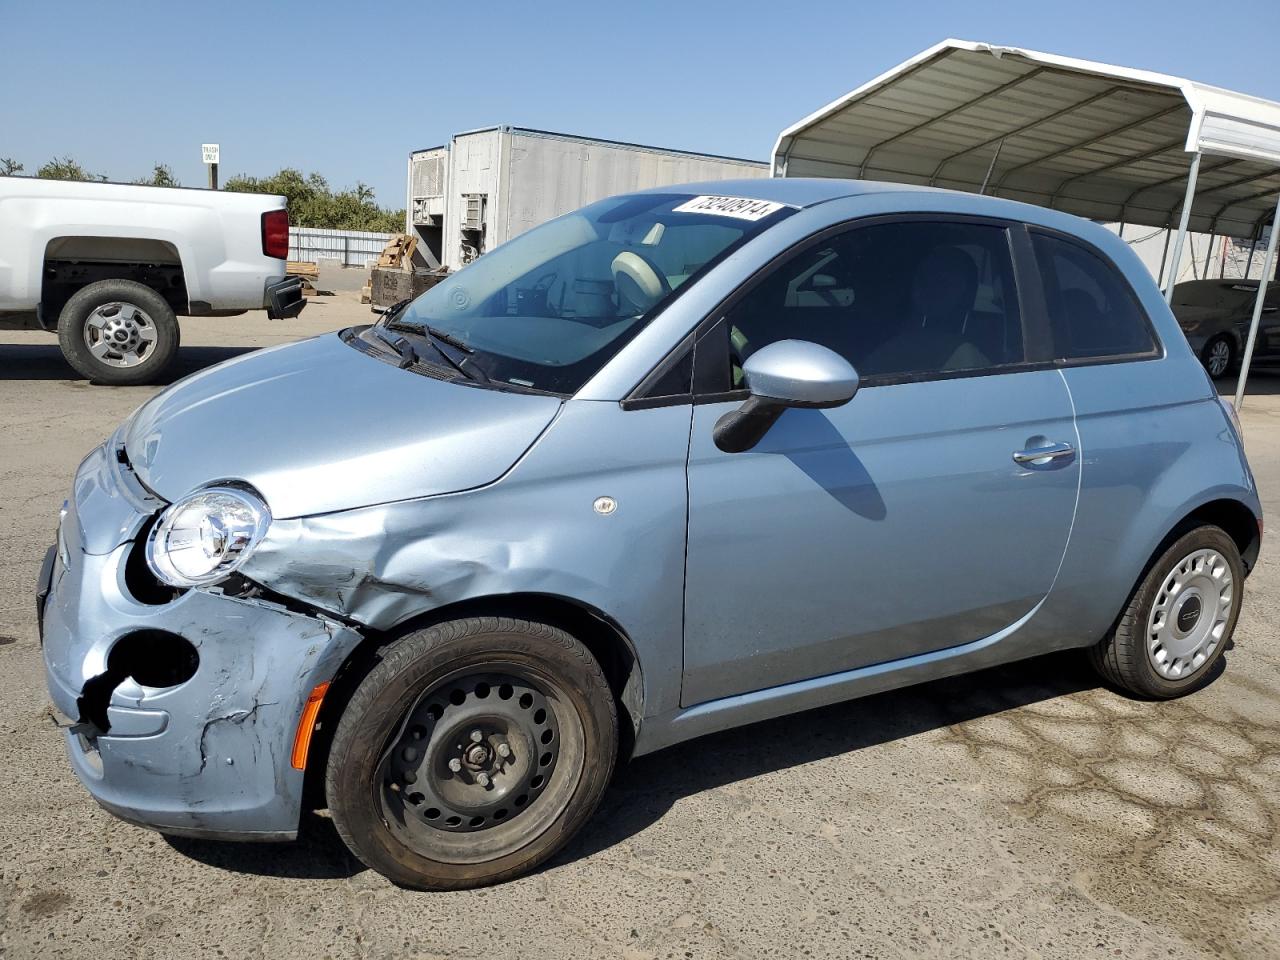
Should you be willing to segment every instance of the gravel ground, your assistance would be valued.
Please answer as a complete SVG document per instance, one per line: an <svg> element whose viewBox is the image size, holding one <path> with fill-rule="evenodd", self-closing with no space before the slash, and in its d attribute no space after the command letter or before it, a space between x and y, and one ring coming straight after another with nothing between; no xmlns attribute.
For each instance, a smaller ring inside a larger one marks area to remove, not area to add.
<svg viewBox="0 0 1280 960"><path fill-rule="evenodd" d="M309 815L297 844L262 846L171 839L120 823L98 809L74 780L48 714L33 613L33 582L76 463L153 389L103 388L76 381L46 334L0 332L0 735L0 955L6 958L403 957L916 957L1280 957L1280 572L1273 533L1253 576L1226 673L1199 695L1169 704L1138 703L1100 687L1077 656L1055 656L867 699L715 736L641 759L623 770L586 834L538 874L484 891L420 895L395 888L348 856L323 815ZM351 291L317 298L299 319L272 323L263 315L183 322L182 374L251 349L339 327L369 317ZM1244 413L1249 450L1270 517L1280 516L1280 377L1262 375Z"/></svg>

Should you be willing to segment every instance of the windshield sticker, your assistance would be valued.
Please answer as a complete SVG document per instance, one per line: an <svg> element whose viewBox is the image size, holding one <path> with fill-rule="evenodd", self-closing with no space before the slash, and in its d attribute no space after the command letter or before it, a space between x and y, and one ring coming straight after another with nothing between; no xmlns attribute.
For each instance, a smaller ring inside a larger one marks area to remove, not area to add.
<svg viewBox="0 0 1280 960"><path fill-rule="evenodd" d="M719 196L697 196L673 208L673 212L701 213L722 216L751 221L758 221L783 208L787 204L746 198Z"/></svg>

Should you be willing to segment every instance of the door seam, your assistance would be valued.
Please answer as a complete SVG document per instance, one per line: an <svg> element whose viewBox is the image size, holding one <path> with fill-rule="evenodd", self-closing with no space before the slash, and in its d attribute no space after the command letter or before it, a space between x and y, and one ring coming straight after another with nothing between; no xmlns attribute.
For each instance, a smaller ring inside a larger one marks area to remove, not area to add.
<svg viewBox="0 0 1280 960"><path fill-rule="evenodd" d="M1081 497L1084 466L1084 450L1080 433L1078 418L1073 396L1068 382L1062 369L1057 370L1067 395L1071 411L1071 419L1076 445L1077 486L1071 521L1068 530L1067 536L1057 569L1049 588L1045 595L1046 601L1055 588L1063 568L1070 548L1079 509Z"/></svg>

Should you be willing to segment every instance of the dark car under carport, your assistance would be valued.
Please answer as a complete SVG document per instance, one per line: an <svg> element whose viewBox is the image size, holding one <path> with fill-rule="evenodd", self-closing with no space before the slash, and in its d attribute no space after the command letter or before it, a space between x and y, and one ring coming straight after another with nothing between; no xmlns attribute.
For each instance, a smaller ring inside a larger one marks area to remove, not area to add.
<svg viewBox="0 0 1280 960"><path fill-rule="evenodd" d="M1182 282L1174 288L1171 306L1183 333L1211 376L1220 377L1236 367L1244 350L1258 286L1258 281L1235 279L1207 279ZM1280 286L1272 286L1267 290L1254 351L1254 359L1273 361L1280 356Z"/></svg>

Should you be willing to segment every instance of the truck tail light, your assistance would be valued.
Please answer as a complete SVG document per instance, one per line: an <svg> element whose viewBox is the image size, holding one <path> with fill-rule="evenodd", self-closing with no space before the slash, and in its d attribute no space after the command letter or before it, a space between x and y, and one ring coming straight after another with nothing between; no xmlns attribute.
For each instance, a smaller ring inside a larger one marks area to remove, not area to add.
<svg viewBox="0 0 1280 960"><path fill-rule="evenodd" d="M266 212L262 214L261 222L262 226L262 251L265 256L283 260L287 259L289 246L289 219L287 210L280 209Z"/></svg>

